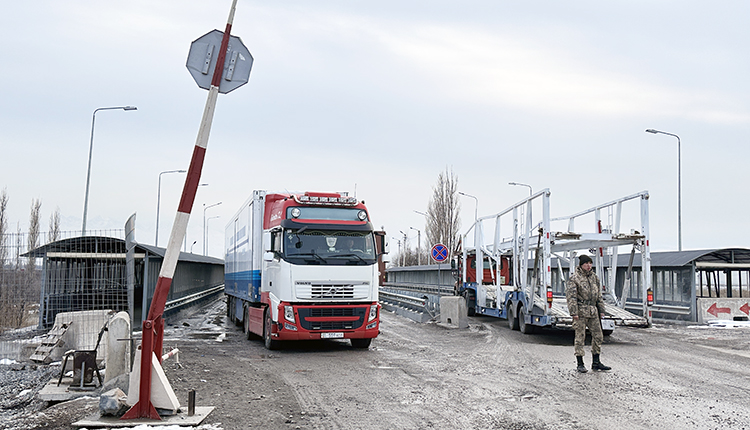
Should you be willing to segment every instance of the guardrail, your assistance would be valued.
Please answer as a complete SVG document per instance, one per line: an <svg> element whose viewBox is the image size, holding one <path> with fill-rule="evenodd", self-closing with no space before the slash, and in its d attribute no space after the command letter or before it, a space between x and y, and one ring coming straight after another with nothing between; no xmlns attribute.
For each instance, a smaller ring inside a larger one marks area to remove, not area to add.
<svg viewBox="0 0 750 430"><path fill-rule="evenodd" d="M224 284L222 284L194 294L170 301L166 302L165 307L165 311L174 309L180 307L186 306L192 303L212 295L224 291Z"/></svg>
<svg viewBox="0 0 750 430"><path fill-rule="evenodd" d="M435 318L435 314L431 312L428 305L430 299L426 296L421 298L412 296L383 291L379 291L379 300L384 303L400 307L413 312L429 315L430 318Z"/></svg>
<svg viewBox="0 0 750 430"><path fill-rule="evenodd" d="M382 287L418 292L441 295L454 295L454 286L426 284L395 282L385 282Z"/></svg>

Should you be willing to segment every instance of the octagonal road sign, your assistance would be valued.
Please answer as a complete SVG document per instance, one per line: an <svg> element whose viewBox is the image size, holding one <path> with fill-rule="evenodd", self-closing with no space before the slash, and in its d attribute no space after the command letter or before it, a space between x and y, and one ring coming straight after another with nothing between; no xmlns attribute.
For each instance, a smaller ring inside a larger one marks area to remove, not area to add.
<svg viewBox="0 0 750 430"><path fill-rule="evenodd" d="M446 246L442 244L438 243L432 247L431 252L431 256L436 262L441 263L448 259L448 250Z"/></svg>
<svg viewBox="0 0 750 430"><path fill-rule="evenodd" d="M206 89L210 88L224 33L218 30L213 30L192 42L187 61L186 66L200 88ZM252 56L239 37L230 35L222 77L219 87L219 92L225 94L248 82L253 60Z"/></svg>

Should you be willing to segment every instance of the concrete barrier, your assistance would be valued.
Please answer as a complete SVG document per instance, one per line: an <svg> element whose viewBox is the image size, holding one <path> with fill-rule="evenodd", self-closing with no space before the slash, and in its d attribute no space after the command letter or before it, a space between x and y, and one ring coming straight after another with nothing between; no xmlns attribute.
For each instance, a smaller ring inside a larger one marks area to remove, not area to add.
<svg viewBox="0 0 750 430"><path fill-rule="evenodd" d="M130 372L130 340L130 318L128 313L120 311L109 322L106 338L106 361L104 382L107 382L123 374Z"/></svg>
<svg viewBox="0 0 750 430"><path fill-rule="evenodd" d="M440 299L440 322L443 324L461 329L468 327L468 318L466 302L464 298L459 296L442 296Z"/></svg>
<svg viewBox="0 0 750 430"><path fill-rule="evenodd" d="M705 324L712 320L742 320L747 321L750 314L750 298L698 298L697 303L698 323Z"/></svg>

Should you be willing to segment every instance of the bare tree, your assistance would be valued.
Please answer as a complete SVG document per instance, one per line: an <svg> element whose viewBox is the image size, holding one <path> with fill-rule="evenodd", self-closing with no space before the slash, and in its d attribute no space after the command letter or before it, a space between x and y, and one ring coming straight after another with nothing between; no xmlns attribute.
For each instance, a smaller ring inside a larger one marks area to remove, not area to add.
<svg viewBox="0 0 750 430"><path fill-rule="evenodd" d="M3 270L8 256L8 246L6 236L8 228L8 220L7 209L8 199L7 188L4 188L0 194L0 270Z"/></svg>
<svg viewBox="0 0 750 430"><path fill-rule="evenodd" d="M426 219L426 235L429 246L439 243L444 244L452 254L456 248L460 225L460 202L458 196L458 177L450 170L446 167L445 171L439 174L436 184L433 188L433 194L428 207Z"/></svg>
<svg viewBox="0 0 750 430"><path fill-rule="evenodd" d="M48 243L54 242L60 239L60 225L61 221L60 210L58 206L50 216L48 238Z"/></svg>
<svg viewBox="0 0 750 430"><path fill-rule="evenodd" d="M39 246L40 226L40 219L41 201L37 199L32 199L31 209L29 221L29 228L27 245L29 253ZM27 265L27 271L30 275L34 271L36 262L32 254L29 254Z"/></svg>

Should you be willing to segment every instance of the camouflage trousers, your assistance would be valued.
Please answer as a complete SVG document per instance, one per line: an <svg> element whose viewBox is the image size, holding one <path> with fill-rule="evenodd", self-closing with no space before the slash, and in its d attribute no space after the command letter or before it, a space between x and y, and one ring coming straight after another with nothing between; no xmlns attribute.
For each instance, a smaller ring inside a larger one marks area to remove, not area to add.
<svg viewBox="0 0 750 430"><path fill-rule="evenodd" d="M578 320L573 320L573 327L575 331L575 339L574 344L575 352L575 356L585 356L584 350L586 327L588 327L592 336L591 349L593 354L600 354L603 340L603 334L599 317L585 318L587 317L579 317Z"/></svg>

